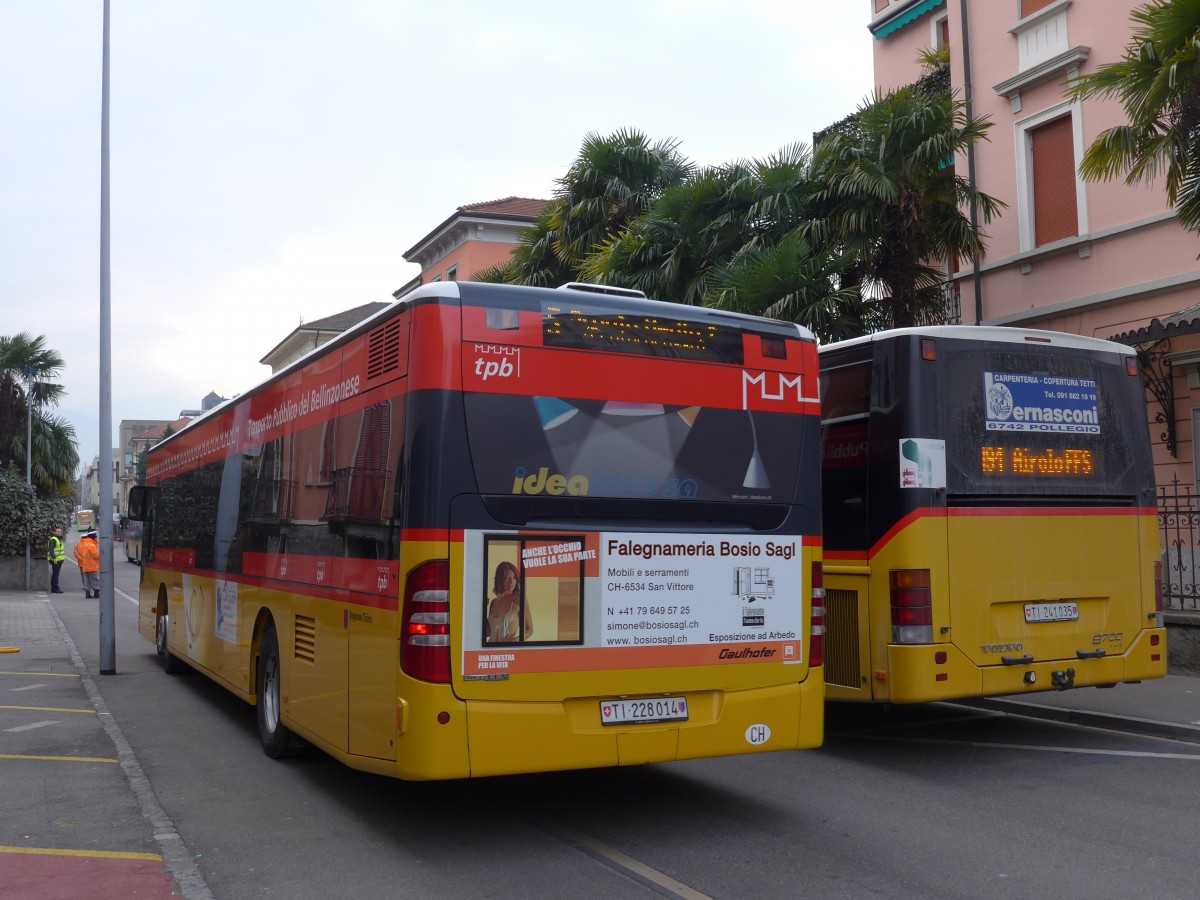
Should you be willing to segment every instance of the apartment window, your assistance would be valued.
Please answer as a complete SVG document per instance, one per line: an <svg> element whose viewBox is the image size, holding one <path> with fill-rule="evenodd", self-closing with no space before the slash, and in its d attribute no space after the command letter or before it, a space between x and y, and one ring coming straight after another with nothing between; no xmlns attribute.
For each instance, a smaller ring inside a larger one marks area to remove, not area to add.
<svg viewBox="0 0 1200 900"><path fill-rule="evenodd" d="M1020 211L1021 249L1026 251L1086 233L1086 198L1077 175L1076 164L1082 139L1078 126L1077 106L1065 104L1040 113L1016 125L1018 182L1021 190Z"/></svg>
<svg viewBox="0 0 1200 900"><path fill-rule="evenodd" d="M447 281L457 281L457 277L458 273L457 266L452 266L447 270L446 277Z"/></svg>
<svg viewBox="0 0 1200 900"><path fill-rule="evenodd" d="M1072 117L1068 115L1030 130L1030 142L1033 176L1035 246L1041 246L1078 234L1078 223Z"/></svg>
<svg viewBox="0 0 1200 900"><path fill-rule="evenodd" d="M936 49L941 49L949 46L950 42L949 37L949 25L948 14L944 13L936 17L932 20L933 37L932 46Z"/></svg>
<svg viewBox="0 0 1200 900"><path fill-rule="evenodd" d="M1021 0L1021 9L1020 14L1022 19L1050 5L1054 0Z"/></svg>

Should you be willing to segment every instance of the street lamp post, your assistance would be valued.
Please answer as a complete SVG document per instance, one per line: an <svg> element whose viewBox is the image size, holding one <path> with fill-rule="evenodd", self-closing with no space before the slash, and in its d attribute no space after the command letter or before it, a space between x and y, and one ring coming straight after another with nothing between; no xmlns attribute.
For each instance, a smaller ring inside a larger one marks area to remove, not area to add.
<svg viewBox="0 0 1200 900"><path fill-rule="evenodd" d="M33 408L33 389L35 370L28 368L23 371L26 378L27 406L27 433L26 466L27 486L32 487L32 480L31 476L32 468L32 430ZM25 589L28 593L31 589L31 532L27 530L26 544Z"/></svg>

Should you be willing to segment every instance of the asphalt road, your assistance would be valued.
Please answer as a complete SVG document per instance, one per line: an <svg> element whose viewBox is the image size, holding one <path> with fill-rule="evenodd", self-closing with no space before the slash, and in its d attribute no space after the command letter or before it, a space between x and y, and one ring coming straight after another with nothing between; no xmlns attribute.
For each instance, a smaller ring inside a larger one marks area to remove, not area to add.
<svg viewBox="0 0 1200 900"><path fill-rule="evenodd" d="M623 769L448 783L408 784L351 771L314 750L295 760L273 761L261 752L252 709L200 676L163 674L150 643L137 635L133 596L138 567L125 563L118 544L116 583L117 674L96 678L104 699L215 898L533 897L564 898L695 897L1078 898L1194 898L1200 866L1194 849L1200 782L1200 746L946 705L888 709L831 706L825 747L817 750ZM54 602L92 673L98 666L98 604L74 594Z"/></svg>

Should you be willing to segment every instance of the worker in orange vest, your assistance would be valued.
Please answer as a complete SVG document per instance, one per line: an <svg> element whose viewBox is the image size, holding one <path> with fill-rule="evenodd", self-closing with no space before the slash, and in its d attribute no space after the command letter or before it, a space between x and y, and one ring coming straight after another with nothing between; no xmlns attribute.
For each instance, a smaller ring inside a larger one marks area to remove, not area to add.
<svg viewBox="0 0 1200 900"><path fill-rule="evenodd" d="M85 598L100 598L99 587L100 556L98 544L96 540L96 532L92 530L85 533L74 549L74 554L80 568L85 592Z"/></svg>

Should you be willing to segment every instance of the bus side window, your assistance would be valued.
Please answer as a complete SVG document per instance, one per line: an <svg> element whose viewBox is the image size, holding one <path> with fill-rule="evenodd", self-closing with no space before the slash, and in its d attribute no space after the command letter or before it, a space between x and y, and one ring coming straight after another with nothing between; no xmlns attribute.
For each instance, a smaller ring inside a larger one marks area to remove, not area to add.
<svg viewBox="0 0 1200 900"><path fill-rule="evenodd" d="M827 549L865 549L867 541L867 486L869 467L869 420L871 372L870 363L864 363L828 370L822 374L822 475L824 544Z"/></svg>

